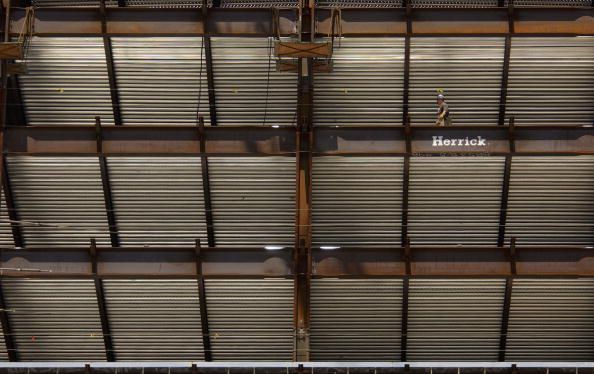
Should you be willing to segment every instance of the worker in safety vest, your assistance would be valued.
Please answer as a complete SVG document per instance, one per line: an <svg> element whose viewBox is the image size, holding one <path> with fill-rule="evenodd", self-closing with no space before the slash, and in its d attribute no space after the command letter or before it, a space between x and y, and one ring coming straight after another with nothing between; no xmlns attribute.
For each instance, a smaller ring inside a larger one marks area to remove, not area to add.
<svg viewBox="0 0 594 374"><path fill-rule="evenodd" d="M436 125L439 126L447 126L451 125L451 119L449 109L442 91L438 89L437 103L438 107Z"/></svg>

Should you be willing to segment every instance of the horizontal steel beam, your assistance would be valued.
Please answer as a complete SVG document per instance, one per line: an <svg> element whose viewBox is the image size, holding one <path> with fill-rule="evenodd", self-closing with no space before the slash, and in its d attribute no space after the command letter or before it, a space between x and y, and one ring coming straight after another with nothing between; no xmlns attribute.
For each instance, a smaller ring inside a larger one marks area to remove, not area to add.
<svg viewBox="0 0 594 374"><path fill-rule="evenodd" d="M469 8L465 9L455 8L428 8L410 9L411 29L408 34L420 36L429 35L579 35L594 35L594 8L515 8L510 16L507 8ZM398 36L407 34L407 13L405 8L387 9L368 8L364 9L342 9L341 14L341 35L346 36ZM322 35L332 35L332 10L328 9L317 10L318 32Z"/></svg>
<svg viewBox="0 0 594 374"><path fill-rule="evenodd" d="M209 9L206 22L201 12L193 12L186 9L106 8L106 31L102 34L100 8L44 8L35 10L34 34L41 36L194 36L202 35L223 36L275 36L278 23L278 32L284 36L295 35L297 31L297 9L280 9L278 22L274 11L269 8L232 9L216 8ZM514 9L509 23L508 8L491 8L411 9L410 14L412 26L409 35L560 35L594 35L594 8L577 8L544 8ZM372 8L356 9L341 9L340 16L342 36L402 36L407 34L407 14L405 8L377 9ZM316 9L318 37L332 35L332 9ZM11 29L14 36L19 32L25 19L25 11L17 8L12 14Z"/></svg>
<svg viewBox="0 0 594 374"><path fill-rule="evenodd" d="M185 278L197 279L198 273L195 248L140 247L136 248L105 248L97 247L95 251L96 255L96 275L100 278L128 278L132 277ZM61 249L42 248L23 250L2 250L0 257L2 264L2 276L16 277L87 278L93 278L93 258L88 248L67 248ZM288 277L292 275L291 258L291 250L268 251L263 248L243 249L242 248L201 248L202 274L206 277Z"/></svg>
<svg viewBox="0 0 594 374"><path fill-rule="evenodd" d="M509 369L514 365L519 369L523 369L527 372L534 373L531 369L554 368L558 369L585 370L594 368L594 363L590 362L517 362L513 361L503 362L483 362L479 361L471 362L467 361L431 362L416 361L412 362L379 361L369 362L364 361L350 362L308 362L270 361L266 362L238 361L225 361L209 362L199 361L191 362L169 361L142 361L120 362L82 362L73 361L69 362L16 362L12 363L0 362L0 369L84 369L87 364L92 369L124 369L129 368L133 369L176 368L190 368L194 365L200 370L211 370L217 373L224 369L245 369L251 371L263 369L263 372L270 373L269 369L282 369L273 373L286 373L286 369L343 369L353 369L357 371L365 372L375 369L402 369L406 366L416 369L453 369L452 373L459 369L469 368L483 370Z"/></svg>
<svg viewBox="0 0 594 374"><path fill-rule="evenodd" d="M166 8L138 8L127 7L105 8L105 34L102 29L102 16L99 8L74 8L56 8L36 9L34 15L34 35L41 36L198 36L202 35L225 36L277 36L277 23L280 34L285 36L295 33L296 10L279 10L278 19L272 8L229 9L211 8L205 24L203 12L186 9ZM24 9L15 9L11 16L11 33L16 36L22 28L26 13Z"/></svg>
<svg viewBox="0 0 594 374"><path fill-rule="evenodd" d="M104 156L123 155L200 155L200 138L198 126L161 127L157 126L103 126L102 131L102 150ZM15 127L7 128L5 134L7 147L5 149L6 153L29 154L98 155L95 127L51 126L43 127ZM205 153L211 155L275 155L290 154L294 152L294 128L250 127L206 127L204 133L206 140Z"/></svg>
<svg viewBox="0 0 594 374"><path fill-rule="evenodd" d="M594 249L582 247L516 247L512 265L508 248L494 247L411 247L407 257L403 247L380 248L344 248L332 250L312 249L312 277L407 277L407 262L410 267L410 277L594 277ZM97 276L101 278L196 278L197 274L195 252L194 248L168 248L145 247L141 248L96 248ZM41 248L24 250L1 250L2 277L93 278L93 257L88 248ZM261 248L201 248L203 277L293 277L292 248L287 248L272 251Z"/></svg>
<svg viewBox="0 0 594 374"><path fill-rule="evenodd" d="M411 156L485 155L594 155L594 127L564 127L542 126L515 127L511 142L509 128L505 126L463 126L441 127L419 126L411 128L411 148L407 150L404 126L378 127L348 127L318 127L314 129L314 155L340 155L351 156L374 155ZM204 155L210 156L277 155L294 156L296 152L295 145L296 127L277 128L258 126L235 127L231 126L206 127L204 131L205 143L205 153L200 153L200 136L197 126L104 126L102 130L102 147L104 156L133 155ZM95 127L53 126L35 127L8 127L5 132L5 154L38 155L99 155Z"/></svg>
<svg viewBox="0 0 594 374"><path fill-rule="evenodd" d="M407 151L405 128L399 125L398 127L318 127L315 132L316 146L315 153L320 154L349 155L371 154L424 156L439 155L462 155L466 154L479 155L567 155L594 154L594 127L565 127L539 126L513 127L513 137L508 126L454 126L446 127L424 126L411 127L411 141L410 152Z"/></svg>

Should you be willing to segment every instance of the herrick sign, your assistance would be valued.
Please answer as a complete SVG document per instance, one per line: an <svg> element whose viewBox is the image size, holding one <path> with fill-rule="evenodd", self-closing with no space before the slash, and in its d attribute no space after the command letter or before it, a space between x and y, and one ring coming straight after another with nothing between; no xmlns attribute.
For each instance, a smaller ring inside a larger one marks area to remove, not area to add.
<svg viewBox="0 0 594 374"><path fill-rule="evenodd" d="M487 139L481 136L472 137L456 138L447 138L443 136L433 136L433 141L432 146L435 147L461 146L470 146L487 147Z"/></svg>
<svg viewBox="0 0 594 374"><path fill-rule="evenodd" d="M470 127L434 128L417 128L413 129L411 138L411 151L413 155L422 155L426 154L441 155L475 155L479 156L503 154L509 152L509 144L508 129L503 127Z"/></svg>

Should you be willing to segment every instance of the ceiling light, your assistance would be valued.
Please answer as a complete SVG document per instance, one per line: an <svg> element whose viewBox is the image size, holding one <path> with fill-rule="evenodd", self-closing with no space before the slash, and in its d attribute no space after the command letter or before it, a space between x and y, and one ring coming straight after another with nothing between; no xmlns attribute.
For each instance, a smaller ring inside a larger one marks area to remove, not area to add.
<svg viewBox="0 0 594 374"><path fill-rule="evenodd" d="M278 128L281 126L277 125L272 125L273 128Z"/></svg>
<svg viewBox="0 0 594 374"><path fill-rule="evenodd" d="M285 249L283 248L285 247L281 246L269 245L271 246L266 246L264 247L266 250L273 251Z"/></svg>
<svg viewBox="0 0 594 374"><path fill-rule="evenodd" d="M321 246L320 249L325 250L333 250L340 249L340 247L338 246Z"/></svg>

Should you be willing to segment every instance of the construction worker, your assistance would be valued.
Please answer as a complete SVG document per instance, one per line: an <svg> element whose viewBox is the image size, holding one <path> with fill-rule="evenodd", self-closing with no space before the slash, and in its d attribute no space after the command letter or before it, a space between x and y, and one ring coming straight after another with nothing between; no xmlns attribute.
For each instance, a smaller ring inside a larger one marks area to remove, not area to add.
<svg viewBox="0 0 594 374"><path fill-rule="evenodd" d="M436 125L439 126L447 126L451 125L451 119L449 109L442 91L438 89L437 103L438 107Z"/></svg>

